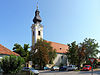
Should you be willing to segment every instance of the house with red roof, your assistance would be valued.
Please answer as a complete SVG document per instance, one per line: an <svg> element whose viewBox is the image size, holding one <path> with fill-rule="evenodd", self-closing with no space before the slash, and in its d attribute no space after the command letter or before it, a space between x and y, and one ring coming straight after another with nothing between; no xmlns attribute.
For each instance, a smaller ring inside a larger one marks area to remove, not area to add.
<svg viewBox="0 0 100 75"><path fill-rule="evenodd" d="M0 58L4 57L5 56L13 55L20 56L20 55L12 51L0 44Z"/></svg>

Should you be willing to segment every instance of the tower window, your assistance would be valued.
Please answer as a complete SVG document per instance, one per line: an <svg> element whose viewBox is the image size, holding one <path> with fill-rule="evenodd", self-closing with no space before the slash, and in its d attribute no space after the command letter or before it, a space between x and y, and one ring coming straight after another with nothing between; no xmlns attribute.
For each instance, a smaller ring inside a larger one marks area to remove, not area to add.
<svg viewBox="0 0 100 75"><path fill-rule="evenodd" d="M34 30L33 32L33 37L34 35Z"/></svg>
<svg viewBox="0 0 100 75"><path fill-rule="evenodd" d="M38 31L38 35L40 35L40 31Z"/></svg>

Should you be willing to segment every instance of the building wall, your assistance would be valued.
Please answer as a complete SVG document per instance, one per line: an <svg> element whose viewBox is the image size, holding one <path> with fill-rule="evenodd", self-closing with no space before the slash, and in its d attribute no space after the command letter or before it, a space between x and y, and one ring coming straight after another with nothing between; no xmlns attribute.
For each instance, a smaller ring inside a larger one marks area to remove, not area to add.
<svg viewBox="0 0 100 75"><path fill-rule="evenodd" d="M42 38L43 40L43 27L38 24L32 24L32 28L31 26L32 30L32 46L34 46L34 45L37 41L37 40ZM40 35L38 35L38 31L40 31ZM34 33L34 34L33 35L33 33Z"/></svg>
<svg viewBox="0 0 100 75"><path fill-rule="evenodd" d="M61 64L66 65L67 63L67 56L65 54L61 53L57 53L57 56L53 62L55 66L56 65L59 66Z"/></svg>
<svg viewBox="0 0 100 75"><path fill-rule="evenodd" d="M32 67L32 61L29 61L26 63L26 67Z"/></svg>
<svg viewBox="0 0 100 75"><path fill-rule="evenodd" d="M5 54L0 54L0 60L5 56L10 56Z"/></svg>

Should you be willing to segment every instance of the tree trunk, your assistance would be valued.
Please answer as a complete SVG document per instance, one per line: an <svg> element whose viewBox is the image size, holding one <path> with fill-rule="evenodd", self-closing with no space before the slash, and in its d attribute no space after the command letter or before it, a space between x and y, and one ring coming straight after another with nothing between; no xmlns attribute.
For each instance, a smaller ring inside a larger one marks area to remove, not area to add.
<svg viewBox="0 0 100 75"><path fill-rule="evenodd" d="M80 70L80 59L79 57L78 64L78 70Z"/></svg>

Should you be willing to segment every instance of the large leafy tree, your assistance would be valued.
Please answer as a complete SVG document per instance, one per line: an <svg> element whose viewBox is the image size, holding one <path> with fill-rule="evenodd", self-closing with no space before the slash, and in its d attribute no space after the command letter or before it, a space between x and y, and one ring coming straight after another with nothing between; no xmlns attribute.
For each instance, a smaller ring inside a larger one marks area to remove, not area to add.
<svg viewBox="0 0 100 75"><path fill-rule="evenodd" d="M77 46L76 41L75 41L70 44L68 44L69 48L68 52L66 54L68 58L68 62L69 60L70 64L77 65L78 63L78 44Z"/></svg>
<svg viewBox="0 0 100 75"><path fill-rule="evenodd" d="M31 52L32 54L32 60L34 65L37 64L41 67L39 68L42 69L46 64L51 63L52 63L53 59L56 57L56 53L54 49L51 47L50 43L49 43L46 41L41 39L39 40L38 40Z"/></svg>
<svg viewBox="0 0 100 75"><path fill-rule="evenodd" d="M85 46L84 45L80 46L77 44L76 45L76 41L75 41L70 44L68 44L69 48L68 52L66 54L68 58L68 60L70 63L71 64L79 66L78 67L79 70L80 68L80 64L84 62L85 55L84 50L85 50Z"/></svg>
<svg viewBox="0 0 100 75"><path fill-rule="evenodd" d="M98 50L99 46L95 39L87 38L86 37L82 43L80 43L80 47L84 46L85 50L84 51L85 57L85 61L89 62L88 61L88 59L92 57L95 58L97 58L97 55L100 51Z"/></svg>
<svg viewBox="0 0 100 75"><path fill-rule="evenodd" d="M97 57L97 55L100 51L97 49L99 48L98 44L95 39L88 38L90 39L85 38L83 42L78 44L78 46L75 41L70 44L68 44L69 48L69 50L66 54L69 60L70 64L78 65L79 70L80 68L80 64L84 63L84 62L88 63L90 61L88 59L92 57L95 58Z"/></svg>
<svg viewBox="0 0 100 75"><path fill-rule="evenodd" d="M77 62L78 60L78 66L77 64L78 68L79 69L80 69L80 65L85 61L85 45L81 45L83 46L77 46L78 52L78 57L77 55L78 59Z"/></svg>
<svg viewBox="0 0 100 75"><path fill-rule="evenodd" d="M30 48L29 45L30 44L24 44L24 47L23 47L19 44L15 43L17 44L14 44L13 51L17 53L22 57L26 60L25 61L31 60L28 58L30 57L30 53L28 49Z"/></svg>

